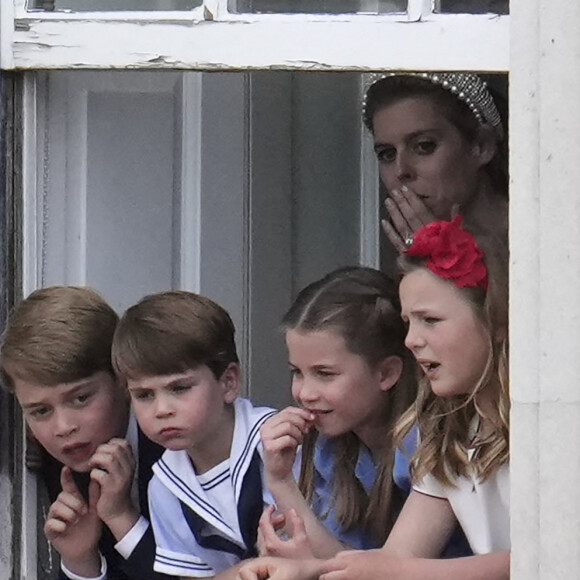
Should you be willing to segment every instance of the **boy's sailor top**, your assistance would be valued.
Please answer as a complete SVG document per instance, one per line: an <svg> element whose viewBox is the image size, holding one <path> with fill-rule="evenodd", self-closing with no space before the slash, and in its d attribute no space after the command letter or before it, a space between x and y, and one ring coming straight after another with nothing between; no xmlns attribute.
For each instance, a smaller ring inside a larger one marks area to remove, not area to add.
<svg viewBox="0 0 580 580"><path fill-rule="evenodd" d="M149 500L151 520L156 540L155 571L178 576L211 577L249 557L256 556L255 545L259 520L265 503L274 503L264 484L259 427L276 411L266 407L254 408L249 400L239 398L234 402L235 422L230 458L200 476L196 474L186 450L166 450L153 468L154 475L149 484Z"/></svg>

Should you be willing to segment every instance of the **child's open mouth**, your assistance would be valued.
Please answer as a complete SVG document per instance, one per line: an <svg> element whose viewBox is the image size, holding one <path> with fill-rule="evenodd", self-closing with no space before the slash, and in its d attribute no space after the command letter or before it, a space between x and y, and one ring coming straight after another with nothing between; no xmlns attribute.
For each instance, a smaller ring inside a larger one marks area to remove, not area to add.
<svg viewBox="0 0 580 580"><path fill-rule="evenodd" d="M311 413L317 418L324 415L328 414L332 411L330 410L323 410L309 409L307 410Z"/></svg>
<svg viewBox="0 0 580 580"><path fill-rule="evenodd" d="M429 361L421 361L420 364L425 374L430 378L432 378L435 373L440 366L440 363Z"/></svg>
<svg viewBox="0 0 580 580"><path fill-rule="evenodd" d="M77 461L85 459L91 455L91 447L90 443L75 443L77 444L66 445L62 450L63 454L71 461Z"/></svg>

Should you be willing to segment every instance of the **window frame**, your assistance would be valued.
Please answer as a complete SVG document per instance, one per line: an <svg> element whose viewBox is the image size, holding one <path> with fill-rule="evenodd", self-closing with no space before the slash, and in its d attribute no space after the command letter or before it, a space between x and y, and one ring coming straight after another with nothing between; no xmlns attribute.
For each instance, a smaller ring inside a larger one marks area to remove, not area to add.
<svg viewBox="0 0 580 580"><path fill-rule="evenodd" d="M94 12L70 13L26 12L24 0L0 2L0 67L4 70L30 71L56 69L113 69L256 70L265 69L350 71L369 72L375 70L466 70L496 72L509 72L509 47L510 15L434 14L431 0L409 0L407 13L383 15L353 14L334 15L294 14L232 14L227 12L227 0L205 0L203 7L190 12ZM36 526L36 490L34 478L22 476L14 481L21 488L22 502L18 509L22 522L15 522L14 537L21 548L14 557L13 574L21 578L36 577L36 534L26 533ZM361 255L363 263L374 266L377 260L379 231L376 227L373 239L361 235ZM376 213L376 200L360 212L366 225ZM24 106L33 98L35 84L25 77ZM364 181L373 183L376 169L371 164L362 166ZM31 289L38 272L24 272L26 290ZM25 142L23 165L27 166L26 155L34 155ZM36 140L27 133L26 140L30 146ZM36 239L27 238L26 244L37 243ZM370 158L367 150L362 156L363 161ZM17 444L25 447L22 435ZM238 47L235 51L228 50L232 45ZM473 45L477 50L464 50Z"/></svg>
<svg viewBox="0 0 580 580"><path fill-rule="evenodd" d="M392 69L419 70L464 70L506 72L509 67L509 15L483 14L433 14L431 0L409 0L407 13L377 15L367 14L232 14L227 11L227 0L205 0L204 5L192 11L126 12L26 12L25 0L15 0L0 5L0 63L2 68L24 70L62 68L114 68L228 70L277 68L289 70L355 70L362 71ZM475 46L478 50L465 50L465 46Z"/></svg>

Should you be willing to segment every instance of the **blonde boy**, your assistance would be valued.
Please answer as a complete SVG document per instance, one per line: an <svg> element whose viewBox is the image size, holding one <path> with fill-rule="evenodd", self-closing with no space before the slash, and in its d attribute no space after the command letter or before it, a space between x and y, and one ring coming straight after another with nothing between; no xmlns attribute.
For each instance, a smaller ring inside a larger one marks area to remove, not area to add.
<svg viewBox="0 0 580 580"><path fill-rule="evenodd" d="M123 388L118 385L111 364L110 350L118 316L99 294L89 288L58 286L37 290L19 304L10 315L0 349L0 375L4 387L14 393L23 410L26 422L33 436L59 464L54 479L60 479L58 496L50 507L44 533L61 556L61 578L104 578L108 578L158 579L164 577L153 572L152 557L147 558L153 544L153 536L147 520L140 515L138 487L134 481L135 459L139 454L140 474L147 479L146 470L160 455L154 444L137 445L139 437L135 420L130 420L129 403ZM146 508L146 497L141 496L142 507ZM44 470L45 481L51 478Z"/></svg>
<svg viewBox="0 0 580 580"><path fill-rule="evenodd" d="M149 503L156 544L155 570L176 576L200 578L230 578L235 576L235 564L254 554L258 523L267 495L263 484L259 427L274 411L268 408L254 408L248 400L239 398L241 377L234 337L234 326L226 311L209 299L185 291L171 291L147 296L124 314L115 333L112 358L117 374L127 385L140 426L147 436L167 449L153 468L154 475L149 485Z"/></svg>

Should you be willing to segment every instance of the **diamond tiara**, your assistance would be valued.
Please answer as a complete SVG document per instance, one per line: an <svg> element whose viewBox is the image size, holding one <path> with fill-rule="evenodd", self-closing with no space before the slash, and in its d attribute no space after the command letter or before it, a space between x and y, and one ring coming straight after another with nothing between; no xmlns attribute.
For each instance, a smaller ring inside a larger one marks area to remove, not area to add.
<svg viewBox="0 0 580 580"><path fill-rule="evenodd" d="M503 127L500 115L491 93L487 90L487 83L477 75L473 73L457 72L393 72L389 73L371 73L363 101L362 111L364 124L372 131L372 120L367 109L367 100L372 89L378 82L392 77L409 76L421 78L440 86L453 94L467 105L478 122L482 125L488 124L495 129L499 137L503 139Z"/></svg>

